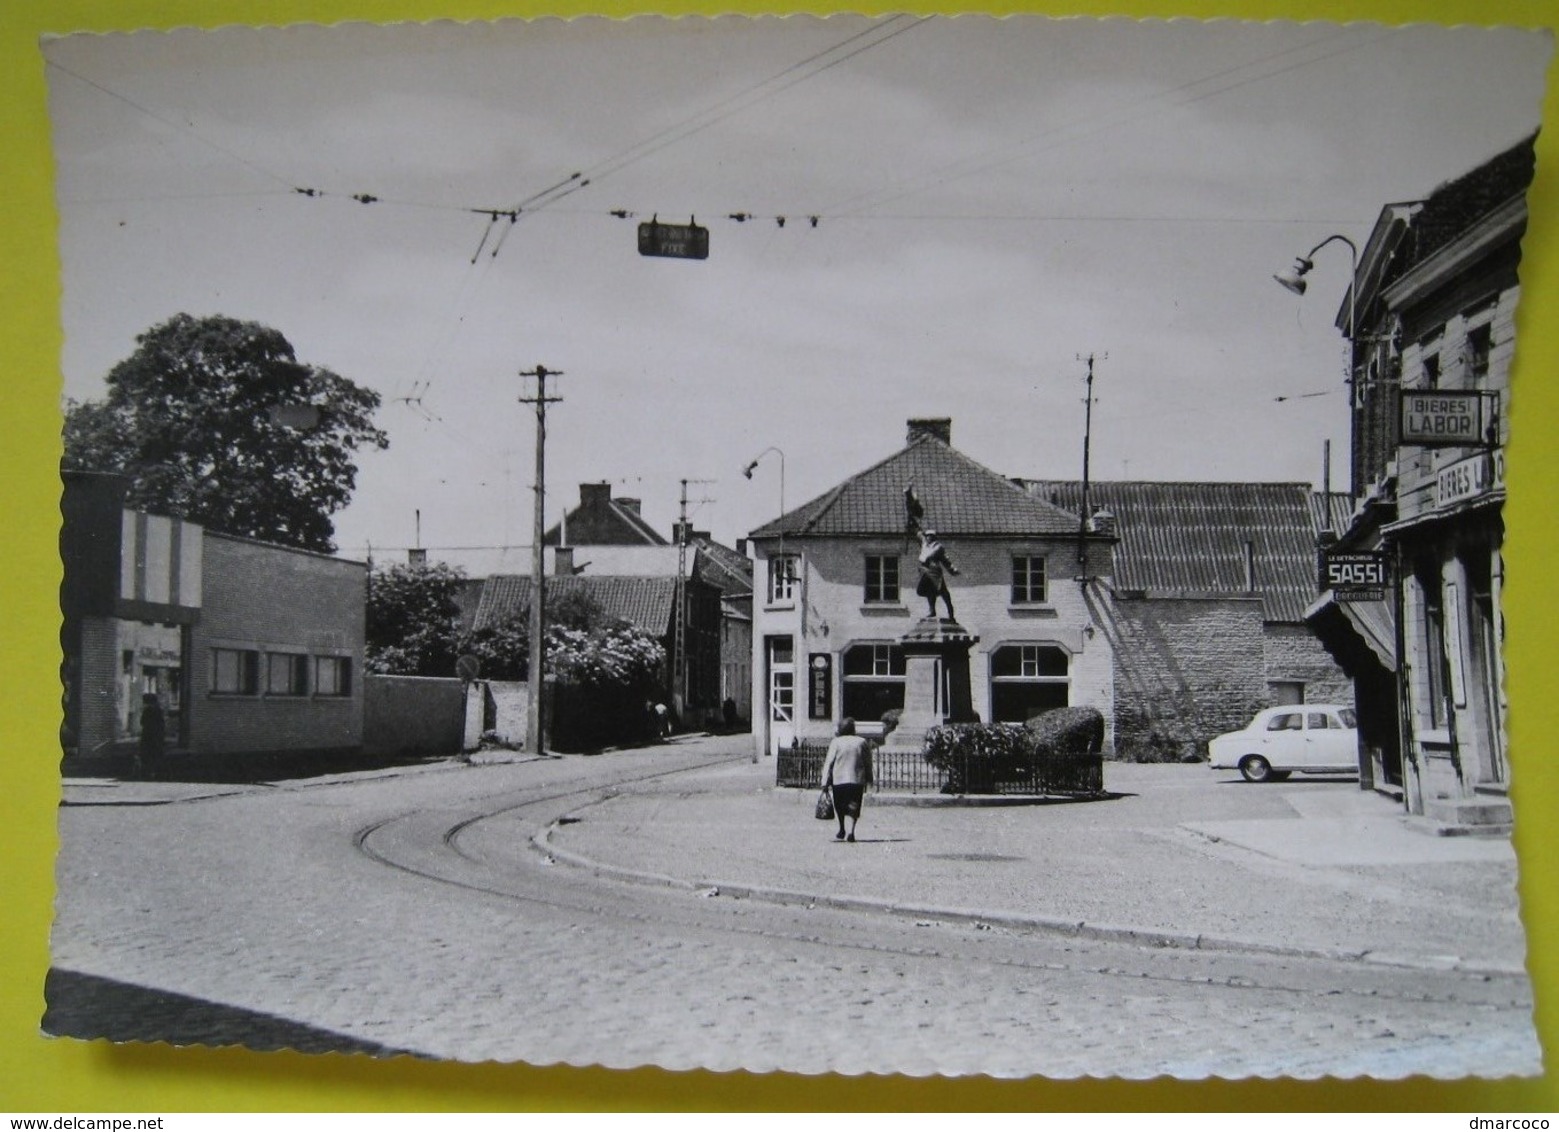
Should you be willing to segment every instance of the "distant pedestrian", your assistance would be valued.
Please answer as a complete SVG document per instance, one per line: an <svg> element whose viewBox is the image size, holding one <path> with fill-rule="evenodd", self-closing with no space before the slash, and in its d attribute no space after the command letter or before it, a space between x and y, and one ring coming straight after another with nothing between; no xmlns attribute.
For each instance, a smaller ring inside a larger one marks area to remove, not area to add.
<svg viewBox="0 0 1559 1132"><path fill-rule="evenodd" d="M855 841L855 827L860 815L865 789L873 781L871 747L867 739L855 734L855 719L845 716L839 723L836 736L830 743L822 773L823 786L831 788L838 827L835 840ZM847 815L849 819L848 834L845 825Z"/></svg>
<svg viewBox="0 0 1559 1132"><path fill-rule="evenodd" d="M661 701L654 705L654 710L657 722L657 735L662 740L668 740L672 733L672 724L670 712L666 704Z"/></svg>
<svg viewBox="0 0 1559 1132"><path fill-rule="evenodd" d="M166 740L166 719L158 697L153 693L145 693L143 697L143 705L140 720L140 729L137 766L137 773L147 777L156 777L161 768L165 752Z"/></svg>
<svg viewBox="0 0 1559 1132"><path fill-rule="evenodd" d="M722 704L722 719L724 728L728 733L736 730L738 719L737 707L733 698L727 697Z"/></svg>

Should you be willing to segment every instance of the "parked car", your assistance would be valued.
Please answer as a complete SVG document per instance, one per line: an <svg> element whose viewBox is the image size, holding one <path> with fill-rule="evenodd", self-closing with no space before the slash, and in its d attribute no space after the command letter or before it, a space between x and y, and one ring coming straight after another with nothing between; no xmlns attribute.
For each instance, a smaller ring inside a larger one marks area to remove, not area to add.
<svg viewBox="0 0 1559 1132"><path fill-rule="evenodd" d="M1311 774L1357 774L1358 766L1357 716L1351 707L1327 704L1300 704L1269 708L1258 712L1244 730L1220 735L1209 742L1210 766L1214 769L1236 769L1250 782L1282 781L1295 772Z"/></svg>

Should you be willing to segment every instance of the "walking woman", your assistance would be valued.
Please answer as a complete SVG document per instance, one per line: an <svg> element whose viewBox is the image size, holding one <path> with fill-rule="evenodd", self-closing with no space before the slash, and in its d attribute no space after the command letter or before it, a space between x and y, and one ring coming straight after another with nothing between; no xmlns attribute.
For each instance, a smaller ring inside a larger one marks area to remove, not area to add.
<svg viewBox="0 0 1559 1132"><path fill-rule="evenodd" d="M865 738L855 734L855 720L847 716L840 720L835 738L831 741L822 773L823 786L831 788L835 811L839 826L835 840L855 841L855 827L859 817L865 789L872 781L871 746ZM845 823L847 814L849 818L849 829L847 834Z"/></svg>

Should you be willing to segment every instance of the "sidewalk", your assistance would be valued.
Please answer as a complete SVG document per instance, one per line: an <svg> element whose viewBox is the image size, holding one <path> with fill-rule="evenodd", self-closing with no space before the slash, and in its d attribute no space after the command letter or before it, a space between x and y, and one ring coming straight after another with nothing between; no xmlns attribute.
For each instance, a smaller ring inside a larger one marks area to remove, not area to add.
<svg viewBox="0 0 1559 1132"><path fill-rule="evenodd" d="M1440 837L1390 801L1343 779L1251 785L1202 765L1105 765L1110 800L968 807L919 796L868 796L854 845L833 841L835 825L811 817L815 793L774 787L772 759L681 775L650 792L624 793L581 808L537 838L538 847L567 863L626 878L738 898L895 909L919 919L1044 929L1163 945L1351 958L1407 966L1507 974L1523 972L1525 947L1517 903L1515 855L1507 839Z"/></svg>

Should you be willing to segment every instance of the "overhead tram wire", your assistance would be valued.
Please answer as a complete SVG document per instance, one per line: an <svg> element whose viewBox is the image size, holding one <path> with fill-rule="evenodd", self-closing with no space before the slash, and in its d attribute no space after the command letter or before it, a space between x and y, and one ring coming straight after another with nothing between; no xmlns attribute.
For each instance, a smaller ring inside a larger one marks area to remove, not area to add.
<svg viewBox="0 0 1559 1132"><path fill-rule="evenodd" d="M859 40L891 27L896 21L910 17L899 15L881 24L877 24L799 62L715 104L711 107L634 145L592 167L591 175L597 182L725 120L921 26L935 17L919 17L906 26L895 28L873 40L834 58L829 58ZM817 67L810 66L823 58L828 60Z"/></svg>
<svg viewBox="0 0 1559 1132"><path fill-rule="evenodd" d="M1338 56L1373 46L1394 34L1389 30L1381 35L1307 58L1282 68L1266 71L1191 97L1169 101L1172 96L1332 42L1347 33L1347 29L1339 29L1323 37L1202 76L1112 108L1095 121L1071 122L1038 132L1018 143L950 163L921 181L896 191L890 187L856 194L824 210L824 215L832 219L859 216L863 211L1007 165L1141 119L1204 100L1253 83L1267 81Z"/></svg>

